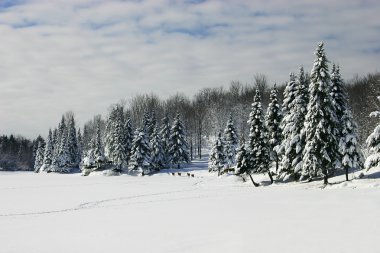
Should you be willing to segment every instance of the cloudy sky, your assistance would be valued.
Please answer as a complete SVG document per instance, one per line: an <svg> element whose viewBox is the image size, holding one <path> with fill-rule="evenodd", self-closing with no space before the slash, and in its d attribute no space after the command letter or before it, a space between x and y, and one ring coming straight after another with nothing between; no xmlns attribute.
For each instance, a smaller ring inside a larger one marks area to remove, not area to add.
<svg viewBox="0 0 380 253"><path fill-rule="evenodd" d="M232 79L251 84L255 73L267 74L270 83L287 81L289 71L296 71L301 64L309 71L314 59L313 53L318 41L325 40L328 59L341 65L343 77L350 80L355 73L362 74L380 70L380 3L376 0L361 1L357 0L302 1L267 0L263 1L213 0L150 0L131 1L111 0L0 0L0 134L17 133L34 139L39 133L46 135L49 127L54 127L59 120L61 114L68 110L73 110L80 125L96 114L105 113L110 104L146 92L154 92L163 98L179 92L191 95L203 87L228 86Z"/></svg>

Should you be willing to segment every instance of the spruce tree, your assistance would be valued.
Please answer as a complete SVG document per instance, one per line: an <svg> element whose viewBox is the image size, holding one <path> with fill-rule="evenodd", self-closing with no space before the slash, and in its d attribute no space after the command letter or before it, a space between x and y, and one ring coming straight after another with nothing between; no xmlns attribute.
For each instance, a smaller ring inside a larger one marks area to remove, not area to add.
<svg viewBox="0 0 380 253"><path fill-rule="evenodd" d="M251 175L251 168L249 162L249 156L250 156L245 147L246 146L244 142L242 141L239 148L237 152L236 159L236 175L240 175L245 174L249 175L250 178L255 187L259 186L253 179Z"/></svg>
<svg viewBox="0 0 380 253"><path fill-rule="evenodd" d="M148 123L147 127L147 131L150 139L153 133L155 128L156 128L157 122L155 111L153 110L151 113Z"/></svg>
<svg viewBox="0 0 380 253"><path fill-rule="evenodd" d="M58 130L56 127L53 132L52 141L52 149L53 153L52 164L53 167L57 167L58 165L58 153L59 149L58 136Z"/></svg>
<svg viewBox="0 0 380 253"><path fill-rule="evenodd" d="M83 140L80 128L79 128L77 132L77 136L78 150L78 155L77 159L78 163L81 163L82 161L83 156L84 152L84 147Z"/></svg>
<svg viewBox="0 0 380 253"><path fill-rule="evenodd" d="M346 179L348 182L348 174L350 170L360 169L363 165L363 155L359 143L357 131L357 127L356 123L353 118L351 111L348 104L348 100L346 92L344 89L344 83L342 78L341 78L339 66L335 66L335 63L332 68L331 81L331 92L334 106L338 121L337 129L337 136L339 139L339 161L335 163L341 165L344 170L346 174Z"/></svg>
<svg viewBox="0 0 380 253"><path fill-rule="evenodd" d="M69 162L70 166L74 167L78 167L79 162L78 157L78 145L76 133L75 122L74 117L70 117L68 124L68 134L67 145L69 158Z"/></svg>
<svg viewBox="0 0 380 253"><path fill-rule="evenodd" d="M49 130L49 135L48 133L47 143L45 148L43 164L43 170L49 170L50 166L52 165L53 155L53 141L52 132L50 128Z"/></svg>
<svg viewBox="0 0 380 253"><path fill-rule="evenodd" d="M125 164L127 160L127 152L125 148L125 142L124 124L123 107L114 107L107 122L106 145L106 152L108 157L113 163L121 171L123 164Z"/></svg>
<svg viewBox="0 0 380 253"><path fill-rule="evenodd" d="M213 171L217 171L218 172L218 176L221 175L221 171L222 171L226 163L226 157L224 152L225 148L224 139L223 141L222 134L219 132L210 152L208 165L209 171L209 172Z"/></svg>
<svg viewBox="0 0 380 253"><path fill-rule="evenodd" d="M71 165L70 161L70 157L68 145L68 130L65 124L62 132L61 133L60 143L58 157L58 167L62 169L60 169L56 170L59 172L65 172L69 171L66 169L69 168Z"/></svg>
<svg viewBox="0 0 380 253"><path fill-rule="evenodd" d="M254 98L254 102L252 105L252 110L250 114L248 122L250 126L249 139L249 170L248 174L253 173L268 173L272 184L273 182L273 178L270 171L270 158L269 154L270 148L268 141L268 137L267 130L265 125L264 114L262 109L260 92L256 88L256 93Z"/></svg>
<svg viewBox="0 0 380 253"><path fill-rule="evenodd" d="M282 133L280 125L282 120L282 113L281 106L277 98L278 94L277 89L275 84L274 87L271 91L270 96L270 102L267 109L266 120L266 124L268 131L269 138L270 152L271 161L275 161L276 165L276 173L278 172L279 158L279 153L277 147L281 144L282 140Z"/></svg>
<svg viewBox="0 0 380 253"><path fill-rule="evenodd" d="M35 172L39 172L40 169L43 164L44 156L44 150L42 141L38 141L38 143L36 153L34 165L34 170Z"/></svg>
<svg viewBox="0 0 380 253"><path fill-rule="evenodd" d="M282 156L281 163L281 168L279 174L279 178L286 180L290 177L293 177L296 181L300 176L302 165L302 157L305 144L305 138L303 130L305 118L307 112L308 90L308 85L305 76L303 67L301 67L297 80L291 73L291 81L287 84L292 86L284 90L291 91L291 96L286 96L292 98L283 103L287 106L284 115L281 125L283 139L280 147Z"/></svg>
<svg viewBox="0 0 380 253"><path fill-rule="evenodd" d="M131 152L133 137L132 121L130 117L128 117L126 121L124 123L124 141L125 149L127 156L126 161L128 165L131 156Z"/></svg>
<svg viewBox="0 0 380 253"><path fill-rule="evenodd" d="M368 147L369 154L365 161L364 167L368 170L374 167L378 167L380 164L380 124L378 124L370 135L367 137L366 141L367 149ZM375 111L370 114L370 117L380 117L380 111ZM380 96L376 98L380 101Z"/></svg>
<svg viewBox="0 0 380 253"><path fill-rule="evenodd" d="M170 147L170 140L171 132L170 128L169 119L167 115L166 114L162 120L162 123L159 135L160 134L163 152L164 159L163 163L167 165L170 161L170 155L169 151Z"/></svg>
<svg viewBox="0 0 380 253"><path fill-rule="evenodd" d="M318 46L315 53L317 58L314 62L313 68L311 72L311 81L309 89L309 101L304 125L306 141L305 148L303 154L302 177L312 179L318 176L323 176L324 184L327 184L329 176L333 174L335 170L334 162L338 152L338 143L339 139L335 135L335 129L338 122L336 117L332 98L330 92L330 76L328 70L328 62L324 50L322 41Z"/></svg>
<svg viewBox="0 0 380 253"><path fill-rule="evenodd" d="M170 144L169 152L170 154L170 162L172 165L176 164L178 169L180 168L180 164L183 163L188 163L190 162L188 149L188 145L187 143L183 125L181 119L180 121L180 116L178 112L174 121L171 129Z"/></svg>
<svg viewBox="0 0 380 253"><path fill-rule="evenodd" d="M229 119L227 123L227 125L224 131L224 137L225 141L224 150L226 161L227 166L230 167L234 166L238 144L238 138L234 123L232 116L232 113L230 113Z"/></svg>
<svg viewBox="0 0 380 253"><path fill-rule="evenodd" d="M92 157L95 162L96 163L98 168L100 168L102 163L103 161L104 163L104 148L102 142L100 124L100 122L98 122L96 127L96 131L93 137L92 142L91 149Z"/></svg>
<svg viewBox="0 0 380 253"><path fill-rule="evenodd" d="M151 155L150 157L151 152L147 138L146 133L142 128L138 128L135 132L134 137L132 144L131 157L130 164L129 164L132 168L132 170L138 170L142 172L144 174L146 170L150 170L151 162Z"/></svg>
<svg viewBox="0 0 380 253"><path fill-rule="evenodd" d="M159 135L157 129L157 127L155 127L151 136L150 141L151 157L151 161L152 167L156 170L158 170L162 168L164 163L164 157L162 145L160 136Z"/></svg>

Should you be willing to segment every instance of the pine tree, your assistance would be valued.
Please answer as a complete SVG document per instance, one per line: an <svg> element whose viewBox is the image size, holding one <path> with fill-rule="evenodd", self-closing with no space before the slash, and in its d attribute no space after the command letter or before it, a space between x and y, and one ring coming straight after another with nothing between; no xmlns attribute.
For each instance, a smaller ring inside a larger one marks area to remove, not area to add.
<svg viewBox="0 0 380 253"><path fill-rule="evenodd" d="M269 155L270 147L268 141L267 130L265 125L264 116L261 104L261 97L258 89L257 88L252 107L252 111L251 111L248 123L250 124L249 141L250 154L249 155L249 169L248 174L255 173L268 173L272 184L273 180L271 173L269 169L269 163L270 159Z"/></svg>
<svg viewBox="0 0 380 253"><path fill-rule="evenodd" d="M283 140L281 146L281 152L282 156L281 163L281 169L278 176L286 181L290 176L297 180L300 176L300 172L302 168L302 157L305 144L305 138L303 130L304 123L307 110L308 92L307 90L308 86L302 66L296 81L293 74L291 74L291 80L295 80L287 84L292 86L285 90L291 91L291 96L284 95L293 99L287 99L285 113L281 125ZM284 105L285 107L285 100Z"/></svg>
<svg viewBox="0 0 380 253"><path fill-rule="evenodd" d="M306 144L303 154L302 177L311 179L319 175L323 176L324 184L327 184L329 176L334 173L335 169L334 162L338 152L338 143L339 139L335 136L335 129L338 122L336 117L331 95L330 92L330 76L328 70L328 61L324 52L323 43L320 42L315 53L317 58L314 62L313 68L311 72L311 81L309 89L309 103L304 126L306 137Z"/></svg>
<svg viewBox="0 0 380 253"><path fill-rule="evenodd" d="M125 148L125 142L124 124L123 107L114 107L107 122L106 145L106 153L113 163L113 164L117 166L120 171L124 163L126 163L127 159L127 152Z"/></svg>
<svg viewBox="0 0 380 253"><path fill-rule="evenodd" d="M151 158L151 162L152 166L155 170L158 170L163 167L164 161L164 157L163 150L162 146L161 139L158 133L157 128L154 128L153 132L150 139Z"/></svg>
<svg viewBox="0 0 380 253"><path fill-rule="evenodd" d="M91 150L92 157L95 162L96 163L98 168L100 168L102 163L105 159L104 158L104 148L102 142L101 135L100 122L98 122L96 127L96 131L94 136L93 137L92 141Z"/></svg>
<svg viewBox="0 0 380 253"><path fill-rule="evenodd" d="M335 163L342 166L346 174L346 179L348 182L348 174L350 170L362 168L363 164L363 155L359 143L357 131L357 126L354 120L352 115L351 110L348 105L348 100L347 95L344 89L343 79L341 78L339 66L335 66L335 63L332 68L331 81L331 92L334 106L338 121L337 130L337 135L339 139L339 153L340 151L339 161Z"/></svg>
<svg viewBox="0 0 380 253"><path fill-rule="evenodd" d="M35 172L39 172L40 169L43 164L44 156L44 150L42 141L39 141L38 144L36 152L35 160L34 165L34 170Z"/></svg>
<svg viewBox="0 0 380 253"><path fill-rule="evenodd" d="M70 166L74 167L78 167L79 162L78 157L78 145L77 138L76 134L75 121L73 117L72 116L69 120L68 125L67 149L68 149L69 162Z"/></svg>
<svg viewBox="0 0 380 253"><path fill-rule="evenodd" d="M209 172L214 171L218 171L218 176L221 175L221 171L222 171L226 163L226 157L224 152L225 146L221 133L219 132L217 137L214 143L209 156L209 160L208 164Z"/></svg>
<svg viewBox="0 0 380 253"><path fill-rule="evenodd" d="M53 151L52 163L53 167L57 167L58 165L58 152L59 148L58 137L58 130L56 127L53 132L52 141L52 153Z"/></svg>
<svg viewBox="0 0 380 253"><path fill-rule="evenodd" d="M150 139L153 133L155 128L156 128L157 122L155 111L153 110L150 116L147 127L147 131L149 136Z"/></svg>
<svg viewBox="0 0 380 253"><path fill-rule="evenodd" d="M141 128L137 128L135 132L134 137L132 144L131 156L130 165L132 168L132 170L138 170L142 172L143 174L146 170L150 170L151 162L151 158L150 154L151 152L145 131Z"/></svg>
<svg viewBox="0 0 380 253"><path fill-rule="evenodd" d="M131 156L131 152L133 136L132 122L130 117L127 117L129 118L125 121L124 128L124 141L125 149L127 154L127 158L126 161L128 165Z"/></svg>
<svg viewBox="0 0 380 253"><path fill-rule="evenodd" d="M170 140L171 132L170 128L169 119L167 115L166 114L162 120L162 123L159 135L160 134L163 152L164 159L163 164L168 164L170 161L170 155L169 151L170 147Z"/></svg>
<svg viewBox="0 0 380 253"><path fill-rule="evenodd" d="M241 144L237 152L236 159L236 175L240 175L245 174L249 175L250 178L255 187L259 186L253 179L251 175L251 168L249 164L249 154L246 150L244 141L243 143L242 141Z"/></svg>
<svg viewBox="0 0 380 253"><path fill-rule="evenodd" d="M58 167L62 168L57 170L59 172L66 172L68 171L67 168L70 167L70 156L68 146L68 130L65 124L64 127L63 131L61 133L60 143L58 157Z"/></svg>
<svg viewBox="0 0 380 253"><path fill-rule="evenodd" d="M77 160L79 163L79 165L82 161L83 156L84 152L84 148L83 139L82 137L80 127L77 132L77 136L78 150L78 155Z"/></svg>
<svg viewBox="0 0 380 253"><path fill-rule="evenodd" d="M277 96L278 94L276 84L271 91L270 98L270 102L267 109L266 120L266 124L268 131L269 137L270 153L271 161L275 161L276 165L276 173L278 172L279 156L277 148L281 143L282 139L282 132L280 126L282 120L282 116L281 105L280 106Z"/></svg>
<svg viewBox="0 0 380 253"><path fill-rule="evenodd" d="M179 169L181 163L188 163L190 162L188 149L188 145L186 141L184 129L184 127L181 120L180 121L180 116L181 115L177 114L172 126L171 130L170 143L169 154L170 152L170 162L172 165L177 164L177 168Z"/></svg>
<svg viewBox="0 0 380 253"><path fill-rule="evenodd" d="M43 164L43 170L49 170L50 166L52 165L53 155L53 138L51 129L49 129L49 135L48 133L47 143L45 148Z"/></svg>
<svg viewBox="0 0 380 253"><path fill-rule="evenodd" d="M147 134L149 134L150 118L150 116L148 112L146 111L144 111L144 113L142 121L142 130Z"/></svg>
<svg viewBox="0 0 380 253"><path fill-rule="evenodd" d="M236 130L234 124L232 116L232 113L230 113L230 116L226 127L224 131L225 146L224 151L226 158L226 163L228 167L232 167L235 163L236 154L237 150L238 142L238 138Z"/></svg>

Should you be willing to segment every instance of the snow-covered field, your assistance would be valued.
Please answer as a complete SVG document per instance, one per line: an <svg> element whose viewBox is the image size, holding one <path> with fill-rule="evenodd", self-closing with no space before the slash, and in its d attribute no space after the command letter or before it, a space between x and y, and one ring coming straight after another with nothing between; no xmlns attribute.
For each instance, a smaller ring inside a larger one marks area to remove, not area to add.
<svg viewBox="0 0 380 253"><path fill-rule="evenodd" d="M380 234L380 186L379 171L372 171L367 178L345 183L339 183L320 189L322 182L280 184L256 188L249 182L243 183L237 177L231 176L218 177L205 171L205 162L196 162L186 170L194 171L195 178L173 176L165 172L151 176L135 177L124 175L117 177L105 177L97 174L83 177L78 174L63 175L55 174L37 174L30 172L0 172L0 252L30 253L81 252L101 253L132 252L290 252L380 252L380 245L377 241ZM267 176L254 176L258 181L268 180ZM344 180L342 176L330 181Z"/></svg>

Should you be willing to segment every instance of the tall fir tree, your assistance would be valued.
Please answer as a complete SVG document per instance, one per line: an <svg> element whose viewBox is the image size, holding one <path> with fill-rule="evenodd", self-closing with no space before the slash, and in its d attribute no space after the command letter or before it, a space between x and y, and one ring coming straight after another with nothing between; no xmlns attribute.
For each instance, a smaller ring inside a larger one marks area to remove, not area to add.
<svg viewBox="0 0 380 253"><path fill-rule="evenodd" d="M217 171L219 176L224 168L226 164L226 156L224 152L225 151L225 147L224 140L223 140L221 132L219 132L217 138L216 138L214 143L210 152L208 165L209 171L209 172L213 171Z"/></svg>
<svg viewBox="0 0 380 253"><path fill-rule="evenodd" d="M366 144L369 154L365 161L364 167L368 170L374 167L378 167L380 164L380 124L378 124L370 135L368 136L366 140ZM379 117L380 119L380 111L373 111L375 112L371 112L370 117ZM376 98L380 101L380 95Z"/></svg>
<svg viewBox="0 0 380 253"><path fill-rule="evenodd" d="M184 128L183 124L180 118L180 114L178 112L174 121L171 129L170 144L169 152L170 154L170 162L172 165L176 164L178 169L180 168L180 164L183 163L189 163L190 161L189 155L188 146L186 139Z"/></svg>
<svg viewBox="0 0 380 253"><path fill-rule="evenodd" d="M74 167L78 167L79 162L78 157L78 143L76 134L75 121L73 116L71 116L68 121L68 134L67 145L69 158L69 162L70 166Z"/></svg>
<svg viewBox="0 0 380 253"><path fill-rule="evenodd" d="M108 157L119 170L121 170L123 165L126 164L127 158L127 151L125 147L124 117L123 107L116 106L118 107L113 108L107 122L106 145L106 154Z"/></svg>
<svg viewBox="0 0 380 253"><path fill-rule="evenodd" d="M252 106L252 110L250 114L248 122L250 126L249 139L249 166L250 170L247 174L254 173L268 173L272 184L273 182L273 178L269 168L270 164L270 153L269 155L270 148L268 140L268 136L264 118L264 114L262 109L260 92L256 88L256 92Z"/></svg>
<svg viewBox="0 0 380 253"><path fill-rule="evenodd" d="M328 69L328 61L325 54L322 41L318 46L315 53L316 57L313 68L311 72L311 81L309 89L309 101L304 125L306 141L305 148L303 154L302 177L312 179L318 176L322 176L324 180L324 184L328 184L328 179L335 171L335 162L339 151L338 141L340 140L335 136L335 132L338 122L335 112L332 98L330 92L330 77Z"/></svg>
<svg viewBox="0 0 380 253"><path fill-rule="evenodd" d="M59 148L58 137L58 130L56 127L53 132L52 139L52 152L53 150L52 165L53 167L57 167L58 165L58 152Z"/></svg>
<svg viewBox="0 0 380 253"><path fill-rule="evenodd" d="M159 135L160 135L161 139L162 146L164 158L163 164L169 164L170 152L169 154L170 144L170 140L171 132L168 115L166 114L162 120L162 123Z"/></svg>
<svg viewBox="0 0 380 253"><path fill-rule="evenodd" d="M363 156L359 142L356 123L354 120L350 109L346 92L344 88L344 84L343 80L341 76L339 67L334 64L332 69L331 78L331 92L334 106L338 121L337 130L337 135L339 139L339 150L340 154L339 159L339 163L337 162L335 163L341 165L345 172L347 181L349 180L348 175L350 171L355 170L362 168L363 164Z"/></svg>
<svg viewBox="0 0 380 253"><path fill-rule="evenodd" d="M251 174L251 168L249 162L249 156L250 156L245 147L247 145L243 142L245 141L242 141L239 148L237 152L236 159L236 170L235 174L238 175L240 175L245 174L249 176L252 182L256 187L260 185L254 181Z"/></svg>
<svg viewBox="0 0 380 253"><path fill-rule="evenodd" d="M51 165L52 165L53 155L53 137L51 129L49 129L49 132L46 145L44 154L43 167L43 171L48 171Z"/></svg>
<svg viewBox="0 0 380 253"><path fill-rule="evenodd" d="M44 149L42 141L38 141L38 143L36 153L34 165L34 170L35 172L39 172L40 169L43 164L44 156Z"/></svg>
<svg viewBox="0 0 380 253"><path fill-rule="evenodd" d="M305 144L305 136L303 130L305 118L307 112L308 96L308 84L306 80L303 67L300 67L299 75L294 81L287 84L292 86L286 90L291 90L292 95L287 97L292 97L292 99L286 101L286 108L281 125L283 139L281 145L281 152L282 156L281 161L281 168L279 174L279 178L286 180L292 176L295 180L299 179L302 167L302 157Z"/></svg>
<svg viewBox="0 0 380 253"><path fill-rule="evenodd" d="M232 113L230 113L229 120L228 119L227 125L224 131L224 141L225 139L224 151L226 158L226 163L228 167L232 167L235 165L236 159L236 154L238 146L238 137L234 123L232 115Z"/></svg>
<svg viewBox="0 0 380 253"><path fill-rule="evenodd" d="M282 133L280 125L282 120L282 113L281 106L278 100L278 92L275 84L274 87L271 91L270 96L270 102L267 109L266 120L266 125L268 130L270 150L270 157L272 162L273 160L276 164L276 173L278 172L279 162L279 153L277 147L281 144L282 140Z"/></svg>
<svg viewBox="0 0 380 253"><path fill-rule="evenodd" d="M79 129L78 127L77 134L78 151L78 153L77 160L79 164L83 161L82 160L84 152L84 145L82 136L81 131L80 127Z"/></svg>
<svg viewBox="0 0 380 253"><path fill-rule="evenodd" d="M145 173L145 171L150 171L151 165L151 151L150 149L148 140L146 135L147 135L143 128L139 128L135 130L134 138L132 144L131 157L130 164L129 164L132 168L132 170L137 170L143 173Z"/></svg>
<svg viewBox="0 0 380 253"><path fill-rule="evenodd" d="M132 144L133 138L133 134L132 121L130 117L128 117L126 121L124 123L124 141L125 149L127 154L127 158L126 161L128 165L131 155Z"/></svg>
<svg viewBox="0 0 380 253"><path fill-rule="evenodd" d="M70 161L70 157L68 145L68 129L66 124L63 124L63 128L61 133L59 149L58 156L58 167L61 168L55 171L59 172L68 172L71 165Z"/></svg>
<svg viewBox="0 0 380 253"><path fill-rule="evenodd" d="M161 139L158 132L157 127L155 127L151 136L150 141L151 157L151 161L152 167L156 170L158 170L162 168L164 163L164 157L163 150L162 146Z"/></svg>
<svg viewBox="0 0 380 253"><path fill-rule="evenodd" d="M157 124L157 120L155 111L153 110L151 113L148 123L147 127L147 131L149 136L150 139L152 135Z"/></svg>
<svg viewBox="0 0 380 253"><path fill-rule="evenodd" d="M92 140L91 149L92 157L95 162L96 163L98 168L101 166L102 162L104 162L105 158L104 157L104 147L103 147L101 131L100 126L100 122L97 122L96 129L96 131L94 135Z"/></svg>

